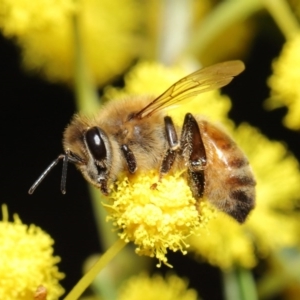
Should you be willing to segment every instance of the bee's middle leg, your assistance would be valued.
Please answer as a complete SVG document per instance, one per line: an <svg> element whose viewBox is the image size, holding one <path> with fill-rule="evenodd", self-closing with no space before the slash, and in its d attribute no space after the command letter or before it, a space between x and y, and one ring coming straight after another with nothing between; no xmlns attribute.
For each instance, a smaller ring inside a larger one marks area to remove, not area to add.
<svg viewBox="0 0 300 300"><path fill-rule="evenodd" d="M182 153L187 165L188 169L188 182L193 194L196 199L203 197L205 184L205 180L204 171L206 164L206 153L203 141L201 136L200 129L196 120L191 113L187 113L185 117L181 135L180 146Z"/></svg>
<svg viewBox="0 0 300 300"><path fill-rule="evenodd" d="M168 148L165 154L161 165L160 172L160 176L167 174L170 170L175 160L177 153L178 148L179 150L180 144L176 131L172 120L171 117L167 116L164 118L165 126L165 131L168 144Z"/></svg>
<svg viewBox="0 0 300 300"><path fill-rule="evenodd" d="M160 168L159 173L159 180L157 181L161 181L162 177L169 172L173 165L176 158L177 153L178 155L178 150L180 146L180 141L179 141L175 127L171 117L167 116L164 119L165 127L165 131L168 144L168 148L164 155ZM157 188L157 183L153 183L151 187L153 189Z"/></svg>

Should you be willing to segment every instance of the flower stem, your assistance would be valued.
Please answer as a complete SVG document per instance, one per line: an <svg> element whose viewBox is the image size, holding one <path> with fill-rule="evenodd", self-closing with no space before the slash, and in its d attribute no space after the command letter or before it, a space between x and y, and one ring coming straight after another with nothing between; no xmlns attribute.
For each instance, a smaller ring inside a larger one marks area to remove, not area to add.
<svg viewBox="0 0 300 300"><path fill-rule="evenodd" d="M262 1L265 6L274 19L280 29L286 38L287 39L293 36L293 35L299 31L300 27L296 17L289 6L288 2L284 0L264 0Z"/></svg>
<svg viewBox="0 0 300 300"><path fill-rule="evenodd" d="M84 52L81 41L79 26L79 21L76 15L73 19L74 46L75 66L75 80L74 84L76 96L76 101L78 110L88 115L93 115L99 107L99 101L96 89L93 83L87 67Z"/></svg>
<svg viewBox="0 0 300 300"><path fill-rule="evenodd" d="M115 241L119 238L116 231L114 232L113 232L111 227L111 223L106 221L107 212L104 208L103 203L105 200L99 190L94 187L89 185L89 193L91 197L92 205L96 223L98 231L99 239L104 250L108 249Z"/></svg>
<svg viewBox="0 0 300 300"><path fill-rule="evenodd" d="M229 1L223 1L203 20L199 23L194 32L189 40L190 41L185 50L185 55L193 57L196 56L202 56L204 52L212 41L218 36L227 28L233 24L243 20L250 16L257 11L263 8L263 5L260 0L245 0L241 1L237 0L233 0Z"/></svg>
<svg viewBox="0 0 300 300"><path fill-rule="evenodd" d="M104 209L102 205L102 197L100 191L89 185L89 190L91 198L99 236L101 243L105 250L109 249L89 271L82 278L66 297L65 299L70 300L78 299L81 294L95 279L100 270L105 267L114 256L119 251L124 247L125 243L119 239L116 235L112 233L106 221ZM88 117L95 114L99 109L100 105L100 100L98 99L97 90L91 77L87 63L80 34L80 21L77 16L74 16L73 21L74 47L74 58L75 66L74 70L75 74L74 87L77 109ZM105 289L106 291L110 289L114 292L113 284L106 284ZM107 279L109 282L110 278Z"/></svg>
<svg viewBox="0 0 300 300"><path fill-rule="evenodd" d="M95 264L79 281L70 292L64 299L65 300L74 300L78 299L85 290L93 281L99 272L118 254L126 244L123 240L119 239L99 258L99 259Z"/></svg>
<svg viewBox="0 0 300 300"><path fill-rule="evenodd" d="M157 60L166 65L172 65L178 60L181 53L189 38L190 24L191 20L192 8L192 0L186 0L185 1L179 0L163 0L162 3L162 8L161 8L159 24L160 24L157 49Z"/></svg>
<svg viewBox="0 0 300 300"><path fill-rule="evenodd" d="M76 100L77 109L82 113L88 116L93 115L99 110L100 104L101 102L98 98L95 85L93 83L89 74L83 47L81 40L79 26L79 21L77 17L78 16L74 16L73 21L74 42L75 62L75 80L74 85ZM105 219L105 213L102 204L101 194L99 190L95 190L93 187L89 187L91 197L94 210L95 218L97 223L99 236L102 243L104 247L104 249L108 249L113 243L116 239L116 235L112 234Z"/></svg>
<svg viewBox="0 0 300 300"><path fill-rule="evenodd" d="M233 270L224 272L223 273L223 280L225 296L225 299L230 300L234 299L245 300L257 300L258 298L254 280L251 271L243 268L238 267Z"/></svg>

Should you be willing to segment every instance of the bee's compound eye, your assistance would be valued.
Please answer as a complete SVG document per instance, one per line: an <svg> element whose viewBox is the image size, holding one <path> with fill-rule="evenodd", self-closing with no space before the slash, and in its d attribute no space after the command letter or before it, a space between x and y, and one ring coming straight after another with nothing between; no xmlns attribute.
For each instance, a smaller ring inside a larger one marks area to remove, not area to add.
<svg viewBox="0 0 300 300"><path fill-rule="evenodd" d="M100 161L106 158L107 153L105 144L103 139L101 135L100 129L97 127L93 127L89 129L88 129L85 134L85 138L88 149L89 147L90 152L94 158L95 159L99 161Z"/></svg>

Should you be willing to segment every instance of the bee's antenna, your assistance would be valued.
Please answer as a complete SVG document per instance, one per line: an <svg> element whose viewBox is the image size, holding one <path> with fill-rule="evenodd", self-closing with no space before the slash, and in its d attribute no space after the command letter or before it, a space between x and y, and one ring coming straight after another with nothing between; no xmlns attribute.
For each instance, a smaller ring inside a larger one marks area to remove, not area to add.
<svg viewBox="0 0 300 300"><path fill-rule="evenodd" d="M63 171L61 185L61 189L63 194L67 193L66 192L65 188L66 182L66 175L68 159L68 155L66 154L61 154L52 162L40 176L34 183L30 188L28 192L29 194L33 194L36 189L39 185L49 173L57 164L62 158L64 161L63 167Z"/></svg>
<svg viewBox="0 0 300 300"><path fill-rule="evenodd" d="M66 183L67 173L67 169L69 160L69 156L68 154L70 153L66 153L66 155L64 155L63 160L62 174L61 181L61 190L62 194L66 194Z"/></svg>

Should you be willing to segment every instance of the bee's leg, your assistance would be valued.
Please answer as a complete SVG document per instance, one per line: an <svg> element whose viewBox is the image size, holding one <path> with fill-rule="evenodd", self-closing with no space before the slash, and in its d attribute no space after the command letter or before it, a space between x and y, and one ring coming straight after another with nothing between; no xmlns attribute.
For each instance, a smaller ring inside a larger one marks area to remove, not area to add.
<svg viewBox="0 0 300 300"><path fill-rule="evenodd" d="M175 160L180 144L176 131L175 127L171 118L171 117L167 116L164 118L166 138L167 138L168 143L168 147L169 146L164 156L160 167L159 174L159 180L157 181L161 181L162 177L169 172ZM155 189L158 185L156 183L152 184L151 189Z"/></svg>
<svg viewBox="0 0 300 300"><path fill-rule="evenodd" d="M205 180L204 171L206 164L206 153L205 149L198 124L196 120L191 113L187 113L185 117L181 135L180 146L182 153L187 165L188 169L188 181L192 191L194 198L200 198L204 195Z"/></svg>
<svg viewBox="0 0 300 300"><path fill-rule="evenodd" d="M169 172L175 160L177 153L178 148L179 150L180 143L178 139L174 124L171 118L172 117L167 116L164 118L166 135L169 147L167 151L164 156L161 166L160 171L160 176Z"/></svg>
<svg viewBox="0 0 300 300"><path fill-rule="evenodd" d="M130 149L126 144L123 144L121 147L121 151L122 151L124 156L127 163L128 169L131 174L135 173L137 166L135 157L133 153Z"/></svg>

